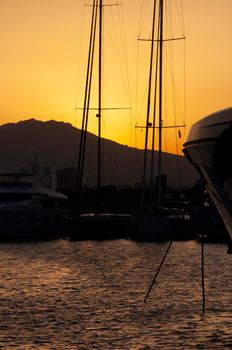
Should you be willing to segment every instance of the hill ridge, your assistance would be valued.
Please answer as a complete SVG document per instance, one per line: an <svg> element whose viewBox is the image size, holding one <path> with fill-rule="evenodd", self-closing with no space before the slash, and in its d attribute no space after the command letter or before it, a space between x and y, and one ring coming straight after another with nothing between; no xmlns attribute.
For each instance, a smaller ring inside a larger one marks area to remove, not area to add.
<svg viewBox="0 0 232 350"><path fill-rule="evenodd" d="M81 131L68 122L51 120L45 121L40 121L33 117L14 123L8 123L0 126L0 172L8 172L17 171L33 159L35 153L37 154L38 160L44 167L49 167L54 174L58 169L74 167L76 166ZM141 182L142 175L143 151L139 149L120 144L114 141L102 138L103 160L103 185L115 184L117 186L133 186ZM178 168L182 169L181 178L183 186L190 186L197 181L198 177L197 173L184 157L168 153L164 153L163 162L164 171L167 175L170 186L178 186ZM96 183L97 136L88 132L86 146L86 163L83 180L85 185L94 186Z"/></svg>

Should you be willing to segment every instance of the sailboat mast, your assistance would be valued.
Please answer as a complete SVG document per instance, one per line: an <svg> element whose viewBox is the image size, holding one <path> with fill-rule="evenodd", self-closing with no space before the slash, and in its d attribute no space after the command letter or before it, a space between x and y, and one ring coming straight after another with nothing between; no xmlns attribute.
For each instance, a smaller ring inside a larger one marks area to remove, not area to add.
<svg viewBox="0 0 232 350"><path fill-rule="evenodd" d="M98 69L99 73L98 90L99 91L98 96L98 170L97 187L100 188L101 184L101 112L102 106L101 108L101 103L102 77L102 21L103 7L102 0L100 0L99 3L99 62Z"/></svg>
<svg viewBox="0 0 232 350"><path fill-rule="evenodd" d="M162 161L161 163L162 157L162 84L163 74L162 70L163 52L163 0L160 0L160 17L159 24L160 28L159 33L160 31L159 46L160 59L159 66L159 117L159 121L158 128L159 134L158 155L158 204L161 205L161 197L162 193L161 182L161 175Z"/></svg>
<svg viewBox="0 0 232 350"><path fill-rule="evenodd" d="M82 119L82 123L80 139L79 154L77 168L77 173L75 187L76 192L80 193L82 188L82 182L84 166L85 153L86 143L87 130L89 110L91 87L92 76L95 42L96 27L97 19L97 12L98 0L93 0L92 17L91 22L91 26L89 42L88 61L86 75L84 102L83 112Z"/></svg>
<svg viewBox="0 0 232 350"><path fill-rule="evenodd" d="M145 194L145 187L146 177L147 163L148 143L149 120L150 114L150 108L151 94L152 76L153 68L154 48L154 44L155 26L155 22L156 4L156 0L154 0L153 10L152 29L151 45L150 54L150 59L149 80L148 89L147 110L146 121L145 136L144 157L143 171L142 182L142 195L141 206L142 210L144 208Z"/></svg>

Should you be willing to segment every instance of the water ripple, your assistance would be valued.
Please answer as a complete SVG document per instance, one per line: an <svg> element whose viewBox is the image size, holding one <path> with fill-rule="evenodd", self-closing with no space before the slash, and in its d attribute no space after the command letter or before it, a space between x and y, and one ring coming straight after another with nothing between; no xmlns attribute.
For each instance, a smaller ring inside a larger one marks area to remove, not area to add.
<svg viewBox="0 0 232 350"><path fill-rule="evenodd" d="M145 304L143 300L166 249L168 243L137 243L129 240L72 242L64 240L57 241L20 244L2 244L0 248L0 349L70 349L86 350L101 349L107 350L194 349L224 349L232 347L231 314L231 295L232 287L231 270L232 258L226 254L226 248L223 244L206 245L205 250L205 258L206 314L202 316L202 306L200 246L196 241L174 242L169 255Z"/></svg>

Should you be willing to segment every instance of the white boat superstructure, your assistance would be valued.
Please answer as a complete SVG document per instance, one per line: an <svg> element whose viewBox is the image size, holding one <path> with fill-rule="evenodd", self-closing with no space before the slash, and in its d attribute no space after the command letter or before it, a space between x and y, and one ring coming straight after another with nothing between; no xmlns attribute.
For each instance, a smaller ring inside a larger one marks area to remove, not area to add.
<svg viewBox="0 0 232 350"><path fill-rule="evenodd" d="M66 211L62 209L62 204L68 197L42 184L38 174L30 173L5 173L0 175L0 240L21 239L29 239L48 238L56 235L61 228L61 224Z"/></svg>
<svg viewBox="0 0 232 350"><path fill-rule="evenodd" d="M220 110L200 120L193 125L189 131L183 146L183 151L188 160L189 160L199 173L205 184L206 188L212 199L218 211L222 218L231 239L232 239L232 156L232 107L226 109Z"/></svg>

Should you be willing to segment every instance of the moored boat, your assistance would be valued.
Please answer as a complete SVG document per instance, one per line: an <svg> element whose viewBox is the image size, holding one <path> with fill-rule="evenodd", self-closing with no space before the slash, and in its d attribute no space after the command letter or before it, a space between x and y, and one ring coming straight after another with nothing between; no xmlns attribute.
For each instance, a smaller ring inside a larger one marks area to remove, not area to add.
<svg viewBox="0 0 232 350"><path fill-rule="evenodd" d="M105 213L90 213L82 214L78 216L70 218L66 220L67 226L66 226L69 237L70 235L70 240L101 240L121 238L130 238L135 229L137 223L134 215L118 213Z"/></svg>
<svg viewBox="0 0 232 350"><path fill-rule="evenodd" d="M102 107L102 93L103 67L102 53L103 43L103 28L104 24L103 17L103 10L104 6L109 6L102 0L98 1L92 0L92 6L91 25L89 41L89 51L85 86L84 101L82 111L82 123L77 165L76 190L80 197L83 192L83 176L85 168L87 135L89 117L89 113L92 109L97 111L96 117L98 122L97 149L97 160L96 164L97 174L96 184L97 200L98 206L86 213L81 207L81 211L75 213L66 219L68 227L68 235L70 240L91 239L106 239L127 237L130 233L135 221L135 216L127 213L110 211L106 208L101 190L104 186L104 181L103 177L104 171L102 162L104 153L102 141L102 114L103 110L109 110L113 108ZM98 84L96 94L98 97L97 107L91 107L92 89L92 79L95 72L95 64L97 63L96 71ZM95 45L98 45L98 57L96 57L96 52ZM118 6L118 2L116 4L110 6ZM115 108L120 110L120 107ZM80 202L80 207L83 205Z"/></svg>
<svg viewBox="0 0 232 350"><path fill-rule="evenodd" d="M138 216L138 224L133 238L140 241L146 241L173 240L182 237L189 237L184 233L189 217L186 208L182 206L182 200L171 203L168 203L167 180L167 175L163 173L163 164L164 148L163 133L164 129L180 128L185 127L185 124L178 125L169 125L164 122L167 111L167 106L165 107L166 92L163 86L166 79L163 67L167 62L164 54L164 44L174 39L168 38L168 34L167 27L163 24L168 22L166 7L163 0L153 2L152 24L151 31L152 35L151 39L144 39L150 41L150 55L149 72L147 94L147 109L145 126L144 155L142 181L142 188L141 209ZM150 161L148 155L148 144L150 130L151 132L151 156ZM156 138L158 143L157 158L157 169L155 169L155 144ZM146 187L146 182L149 183L149 196L145 197ZM183 37L178 37L173 40L185 39ZM154 135L157 129L159 135ZM150 172L148 181L148 171Z"/></svg>
<svg viewBox="0 0 232 350"><path fill-rule="evenodd" d="M50 239L48 238L60 237L62 233L62 228L65 222L64 218L66 214L66 210L62 208L64 202L68 198L63 194L58 192L53 189L46 186L41 182L41 179L38 174L34 173L4 173L0 174L0 241L21 240Z"/></svg>
<svg viewBox="0 0 232 350"><path fill-rule="evenodd" d="M206 190L207 190L223 221L228 232L228 239L232 240L232 164L231 160L232 142L232 107L226 109L220 110L196 122L190 129L183 146L183 151L185 155L190 162L196 169L205 183Z"/></svg>

